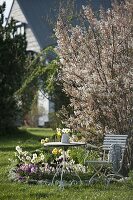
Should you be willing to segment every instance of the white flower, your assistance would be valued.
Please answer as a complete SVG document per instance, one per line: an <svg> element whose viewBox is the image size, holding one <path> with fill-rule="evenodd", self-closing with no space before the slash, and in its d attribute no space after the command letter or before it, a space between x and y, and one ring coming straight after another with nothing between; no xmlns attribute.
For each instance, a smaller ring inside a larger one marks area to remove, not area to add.
<svg viewBox="0 0 133 200"><path fill-rule="evenodd" d="M45 142L45 140L43 139L41 139L41 144L44 144Z"/></svg>
<svg viewBox="0 0 133 200"><path fill-rule="evenodd" d="M28 152L26 151L22 153L24 154L22 155L27 156Z"/></svg>
<svg viewBox="0 0 133 200"><path fill-rule="evenodd" d="M37 154L35 152L33 155L33 159L36 159L37 158Z"/></svg>
<svg viewBox="0 0 133 200"><path fill-rule="evenodd" d="M18 146L16 146L16 150L19 154L20 153L22 152L22 148L21 148Z"/></svg>
<svg viewBox="0 0 133 200"><path fill-rule="evenodd" d="M41 160L45 160L43 159L45 158L43 154L41 154Z"/></svg>
<svg viewBox="0 0 133 200"><path fill-rule="evenodd" d="M71 130L67 128L63 128L62 131L63 133L67 133L67 135L70 131Z"/></svg>
<svg viewBox="0 0 133 200"><path fill-rule="evenodd" d="M45 140L43 139L41 140L41 144L45 144L45 143L49 142L49 138L45 138Z"/></svg>
<svg viewBox="0 0 133 200"><path fill-rule="evenodd" d="M35 159L31 159L31 163L35 164L33 163L35 163Z"/></svg>
<svg viewBox="0 0 133 200"><path fill-rule="evenodd" d="M26 156L26 160L31 161L31 157L30 156Z"/></svg>

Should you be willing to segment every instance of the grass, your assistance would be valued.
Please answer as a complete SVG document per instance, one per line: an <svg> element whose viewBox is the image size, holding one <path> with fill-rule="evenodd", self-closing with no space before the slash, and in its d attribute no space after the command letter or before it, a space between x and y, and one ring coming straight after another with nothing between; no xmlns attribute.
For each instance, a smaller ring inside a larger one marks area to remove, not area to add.
<svg viewBox="0 0 133 200"><path fill-rule="evenodd" d="M26 130L34 135L42 137L50 137L54 135L54 133L52 129L48 128L26 128L28 129Z"/></svg>
<svg viewBox="0 0 133 200"><path fill-rule="evenodd" d="M40 147L40 141L42 137L50 137L55 133L50 129L32 129L30 128L26 130L21 128L20 131L14 131L4 136L1 133L0 138L0 200L40 200L44 199L51 200L68 200L66 199L73 200L111 200L133 200L133 182L129 183L123 184L125 183L110 184L109 188L102 184L98 184L91 186L76 186L68 187L63 190L56 186L38 185L33 185L18 183L10 182L8 179L8 171L10 163L8 159L13 157L15 150L15 146L19 145L25 149L32 150L36 149Z"/></svg>

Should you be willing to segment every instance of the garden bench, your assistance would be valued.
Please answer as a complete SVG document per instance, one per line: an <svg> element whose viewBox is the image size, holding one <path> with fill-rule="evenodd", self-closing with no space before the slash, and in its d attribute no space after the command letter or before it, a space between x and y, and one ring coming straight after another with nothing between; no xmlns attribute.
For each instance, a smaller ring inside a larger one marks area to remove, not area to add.
<svg viewBox="0 0 133 200"><path fill-rule="evenodd" d="M91 166L92 166L95 172L94 173L92 177L90 178L89 183L90 183L97 179L98 178L102 177L108 183L112 180L117 180L120 178L124 178L121 174L120 172L122 167L125 149L127 148L127 139L128 135L115 135L107 134L109 135L105 135L104 139L103 144L100 148L101 150L101 147L103 151L103 155L101 159L97 160L86 160L85 163L86 165Z"/></svg>

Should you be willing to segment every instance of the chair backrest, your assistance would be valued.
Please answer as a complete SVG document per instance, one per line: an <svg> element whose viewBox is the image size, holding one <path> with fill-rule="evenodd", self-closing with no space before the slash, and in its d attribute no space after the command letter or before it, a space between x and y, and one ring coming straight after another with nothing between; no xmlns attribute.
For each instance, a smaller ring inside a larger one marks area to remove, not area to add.
<svg viewBox="0 0 133 200"><path fill-rule="evenodd" d="M121 146L122 150L123 151L124 151L126 147L127 139L128 135L117 135L107 134L109 135L105 135L102 147L104 151L105 150L108 150L109 151L112 144L119 144Z"/></svg>
<svg viewBox="0 0 133 200"><path fill-rule="evenodd" d="M112 163L113 171L117 172L121 169L123 161L124 154L125 148L126 150L127 139L128 135L115 135L107 134L109 135L105 135L102 148L103 148L104 152L103 159L104 159L106 154L105 152L108 151L108 161Z"/></svg>

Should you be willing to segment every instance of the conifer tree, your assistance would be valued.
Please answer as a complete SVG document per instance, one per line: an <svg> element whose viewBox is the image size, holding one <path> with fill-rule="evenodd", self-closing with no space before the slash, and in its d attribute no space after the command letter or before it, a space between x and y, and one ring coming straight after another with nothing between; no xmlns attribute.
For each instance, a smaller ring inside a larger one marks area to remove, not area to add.
<svg viewBox="0 0 133 200"><path fill-rule="evenodd" d="M18 118L18 114L20 110L20 100L19 102L15 93L20 87L22 83L26 70L25 71L26 50L26 41L25 34L16 34L16 29L15 22L16 21L12 20L5 26L3 26L4 19L4 15L3 13L5 9L5 4L3 4L0 8L0 128L1 130L5 130L9 127L15 125Z"/></svg>

